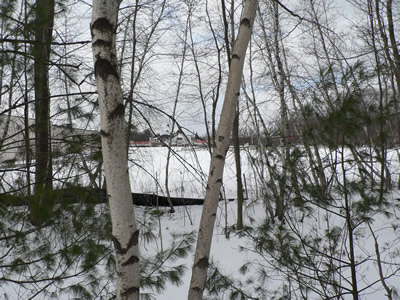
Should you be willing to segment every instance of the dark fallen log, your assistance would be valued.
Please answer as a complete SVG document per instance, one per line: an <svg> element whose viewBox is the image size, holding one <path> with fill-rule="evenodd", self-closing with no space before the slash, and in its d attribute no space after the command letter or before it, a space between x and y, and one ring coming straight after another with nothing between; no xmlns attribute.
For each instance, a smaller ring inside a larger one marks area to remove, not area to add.
<svg viewBox="0 0 400 300"><path fill-rule="evenodd" d="M143 206L162 206L169 207L168 198L164 196L154 194L136 193L132 193L132 200L134 205ZM205 199L197 198L174 197L170 197L171 203L172 201L173 206L198 205L202 205ZM104 189L101 191L102 197L102 202L106 202L107 197L106 196L106 192ZM98 189L96 193L99 193Z"/></svg>
<svg viewBox="0 0 400 300"><path fill-rule="evenodd" d="M71 187L63 189L56 189L51 192L50 197L52 197L56 203L65 204L71 204L80 202L101 203L107 203L107 197L106 192L103 188L102 190L96 189L77 187L72 188ZM132 193L132 200L135 205L142 206L164 206L169 207L168 201L167 197L154 194ZM0 194L0 204L7 206L17 206L28 205L30 199L26 196L20 195L14 195L10 193ZM171 199L173 206L196 205L202 205L205 199L195 198L171 197Z"/></svg>
<svg viewBox="0 0 400 300"><path fill-rule="evenodd" d="M55 203L64 204L72 204L81 202L100 203L106 203L108 198L105 189L96 189L80 187L69 187L64 189L56 189L51 192L50 197L52 197ZM169 205L167 197L154 194L132 193L132 200L134 204L140 206L169 207ZM11 206L15 206L28 205L31 197L20 195L14 195L10 193L5 194L0 194L0 205ZM171 199L173 206L198 205L202 205L205 199L199 198L171 197Z"/></svg>
<svg viewBox="0 0 400 300"><path fill-rule="evenodd" d="M169 207L168 199L167 197L153 194L146 194L132 193L132 198L133 202L135 205L146 206L164 206ZM204 199L191 198L175 197L170 197L171 203L172 201L173 206L196 205L202 205L204 201Z"/></svg>

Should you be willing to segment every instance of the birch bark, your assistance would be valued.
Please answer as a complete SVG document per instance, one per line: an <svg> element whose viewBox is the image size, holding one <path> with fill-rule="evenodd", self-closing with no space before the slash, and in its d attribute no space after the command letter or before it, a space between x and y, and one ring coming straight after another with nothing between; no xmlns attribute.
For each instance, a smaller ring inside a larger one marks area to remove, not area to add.
<svg viewBox="0 0 400 300"><path fill-rule="evenodd" d="M123 100L117 61L115 40L118 12L120 1L110 0L94 0L91 26L92 42L92 47L101 118L101 131L102 149L107 186L107 191L112 222L112 235L116 256L117 280L117 300L139 300L139 255L138 242L139 232L136 227L135 218L130 187L126 149L124 110Z"/></svg>
<svg viewBox="0 0 400 300"><path fill-rule="evenodd" d="M208 181L206 189L206 195L199 230L192 274L191 283L189 289L188 299L193 300L201 300L205 286L209 261L209 257L214 226L218 204L220 190L221 186L226 155L230 144L230 136L232 129L235 112L240 90L244 61L247 48L250 39L258 2L257 0L247 0L245 6L242 18L240 23L239 32L233 48L227 87L216 138L210 165Z"/></svg>

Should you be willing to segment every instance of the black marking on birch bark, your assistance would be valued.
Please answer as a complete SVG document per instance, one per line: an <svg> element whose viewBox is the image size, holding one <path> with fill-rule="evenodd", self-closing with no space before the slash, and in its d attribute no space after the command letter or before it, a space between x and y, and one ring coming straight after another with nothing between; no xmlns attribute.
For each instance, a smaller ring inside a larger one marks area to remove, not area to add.
<svg viewBox="0 0 400 300"><path fill-rule="evenodd" d="M118 117L124 116L125 107L124 106L122 103L119 103L115 108L108 116L109 120L113 120Z"/></svg>
<svg viewBox="0 0 400 300"><path fill-rule="evenodd" d="M240 23L240 25L243 25L250 28L251 26L250 20L247 18L243 18Z"/></svg>
<svg viewBox="0 0 400 300"><path fill-rule="evenodd" d="M118 240L115 236L112 236L112 240L117 253L118 254L123 255L127 253L131 247L137 245L138 243L139 230L136 230L132 235L130 239L126 248L123 248Z"/></svg>
<svg viewBox="0 0 400 300"><path fill-rule="evenodd" d="M136 230L132 235L130 240L128 244L128 247L132 247L134 245L136 246L138 244L139 230Z"/></svg>
<svg viewBox="0 0 400 300"><path fill-rule="evenodd" d="M215 165L210 172L210 176L213 176L215 168Z"/></svg>
<svg viewBox="0 0 400 300"><path fill-rule="evenodd" d="M104 17L103 17L95 20L91 26L91 32L92 36L94 35L93 31L96 30L98 30L102 32L113 32L114 30L112 25L108 19Z"/></svg>
<svg viewBox="0 0 400 300"><path fill-rule="evenodd" d="M208 267L209 263L208 262L208 258L206 257L201 258L196 264L195 267L197 267L203 269Z"/></svg>
<svg viewBox="0 0 400 300"><path fill-rule="evenodd" d="M217 159L224 160L224 156L223 156L219 154L214 157Z"/></svg>
<svg viewBox="0 0 400 300"><path fill-rule="evenodd" d="M121 245L118 240L113 234L111 237L111 238L117 253L120 253L122 249Z"/></svg>
<svg viewBox="0 0 400 300"><path fill-rule="evenodd" d="M133 255L130 258L123 263L122 262L122 266L125 266L133 264L139 262L139 258L137 256Z"/></svg>
<svg viewBox="0 0 400 300"><path fill-rule="evenodd" d="M112 42L101 39L97 39L92 45L92 46L97 47L104 47L111 48L112 44Z"/></svg>
<svg viewBox="0 0 400 300"><path fill-rule="evenodd" d="M206 189L209 190L210 188L208 184L207 183Z"/></svg>
<svg viewBox="0 0 400 300"><path fill-rule="evenodd" d="M103 130L100 130L100 132L101 136L108 137L111 135Z"/></svg>
<svg viewBox="0 0 400 300"><path fill-rule="evenodd" d="M108 76L111 75L118 79L119 81L119 76L117 72L111 63L107 59L103 59L103 58L98 57L96 58L95 67L95 72L96 76L100 76L103 80L107 80Z"/></svg>
<svg viewBox="0 0 400 300"><path fill-rule="evenodd" d="M224 140L224 136L218 136L218 141L221 142Z"/></svg>
<svg viewBox="0 0 400 300"><path fill-rule="evenodd" d="M210 215L213 217L216 217L216 213L214 213Z"/></svg>
<svg viewBox="0 0 400 300"><path fill-rule="evenodd" d="M202 294L202 290L203 291L201 288L197 287L194 287L190 289L193 290L195 294Z"/></svg>
<svg viewBox="0 0 400 300"><path fill-rule="evenodd" d="M131 287L129 288L125 291L121 293L121 296L126 297L130 296L131 295L139 292L139 288L137 287Z"/></svg>
<svg viewBox="0 0 400 300"><path fill-rule="evenodd" d="M232 59L239 59L240 61L240 56L236 54L232 54Z"/></svg>
<svg viewBox="0 0 400 300"><path fill-rule="evenodd" d="M221 177L220 179L217 179L216 182L218 183L222 182L222 181Z"/></svg>
<svg viewBox="0 0 400 300"><path fill-rule="evenodd" d="M236 96L240 96L240 92L238 92L237 91Z"/></svg>

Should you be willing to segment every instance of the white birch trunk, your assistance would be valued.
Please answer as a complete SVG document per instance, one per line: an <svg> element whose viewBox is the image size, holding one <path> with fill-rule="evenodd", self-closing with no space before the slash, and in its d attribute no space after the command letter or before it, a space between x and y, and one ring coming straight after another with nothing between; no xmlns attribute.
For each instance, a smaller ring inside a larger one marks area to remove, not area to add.
<svg viewBox="0 0 400 300"><path fill-rule="evenodd" d="M206 189L206 195L199 230L191 281L188 297L189 300L201 300L205 286L209 261L209 257L213 232L220 192L226 155L230 144L230 139L241 83L244 61L247 48L251 35L253 25L258 4L258 0L247 0L245 6L243 15L240 23L239 32L233 49L227 87L216 138L215 145L210 164L208 183Z"/></svg>
<svg viewBox="0 0 400 300"><path fill-rule="evenodd" d="M117 275L117 300L139 300L139 258L138 239L139 233L136 226L129 179L126 147L124 110L123 99L118 70L116 53L115 36L119 5L120 1L114 0L93 0L93 11L91 27L92 41L92 46L101 117L101 131L102 149L106 179L108 197L112 222L112 237L115 248Z"/></svg>

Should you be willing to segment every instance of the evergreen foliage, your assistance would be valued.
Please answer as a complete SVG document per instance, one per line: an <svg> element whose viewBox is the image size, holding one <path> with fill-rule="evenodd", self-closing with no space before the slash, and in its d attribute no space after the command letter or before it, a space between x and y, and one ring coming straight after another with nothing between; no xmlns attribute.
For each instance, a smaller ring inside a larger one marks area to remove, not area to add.
<svg viewBox="0 0 400 300"><path fill-rule="evenodd" d="M2 237L0 241L1 255L1 278L3 291L13 287L17 292L19 298L28 299L32 297L60 297L68 295L81 299L107 299L112 298L115 292L115 262L111 240L111 223L109 213L106 204L99 204L98 195L89 192L85 189L72 187L61 192L54 189L54 198L57 199L53 213L49 221L40 227L32 226L29 221L29 213L25 206L14 206L3 201L0 210L1 217L0 228ZM141 265L141 285L146 291L162 292L168 284L180 285L182 276L188 267L179 263L179 260L185 258L192 252L195 239L195 233L191 232L186 234L171 234L171 242L165 245L163 250L142 256ZM153 237L148 240L153 245L160 238L157 234L157 213L150 210L144 214L143 226L139 229L143 232L142 237ZM142 294L153 299L152 292Z"/></svg>
<svg viewBox="0 0 400 300"><path fill-rule="evenodd" d="M355 23L343 32L331 17L332 8L340 2L304 1L295 8L290 2L285 8L272 1L260 1L250 54L245 58L250 71L244 75L240 98L240 130L249 133L244 141L252 144L247 153L255 183L251 201L263 202L266 217L260 224L245 218L243 231L227 224L225 231L227 237L238 234L246 243L242 250L257 253L258 259L244 264L238 276L228 274L216 263L211 263L207 283L207 299L325 299L363 296L375 290L383 290L389 299L399 298L399 289L389 281L399 276L399 239L384 240L381 231L398 233L399 202L394 195L400 184L398 165L400 138L399 94L400 68L398 49L398 3L387 1L352 1ZM0 0L0 284L3 291L12 290L22 299L38 298L49 299L67 295L76 299L115 299L116 261L112 251L110 215L102 191L105 182L98 124L99 110L90 58L87 29L78 26L88 10L84 1L56 0L52 41L43 45L52 48L47 63L51 103L48 116L41 126L51 130L52 134L48 139L51 156L46 158L53 170L50 179L54 187L41 196L33 191L36 164L34 110L35 100L34 54L35 42L35 1ZM210 1L167 1L157 0L141 5L131 2L121 10L118 31L118 65L126 109L127 139L142 141L159 132L165 133L166 122L193 121L196 125L204 121L211 149L219 107L218 100L224 90L228 66L222 28L235 32L231 24L221 24L220 7ZM144 289L142 299L154 299L171 284L180 286L184 273L191 269L181 261L193 252L194 232L166 237L162 222L166 216L162 208L140 209L141 284ZM175 85L182 86L176 98L182 105L172 117L170 111ZM226 8L233 25L239 7ZM273 112L276 103L280 103L277 111L288 110L277 118ZM183 61L181 71L174 67L178 59ZM182 82L176 83L177 71L181 73ZM364 243L374 236L375 245ZM182 182L181 193L190 190ZM184 31L192 41L181 39ZM196 166L188 172L202 173ZM187 132L186 126L179 124L179 130ZM160 174L152 174L155 182Z"/></svg>

